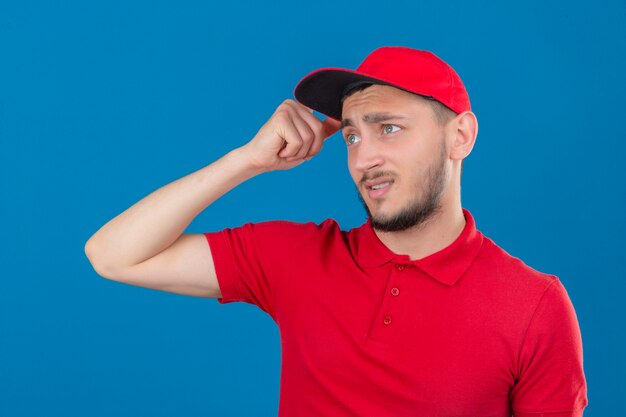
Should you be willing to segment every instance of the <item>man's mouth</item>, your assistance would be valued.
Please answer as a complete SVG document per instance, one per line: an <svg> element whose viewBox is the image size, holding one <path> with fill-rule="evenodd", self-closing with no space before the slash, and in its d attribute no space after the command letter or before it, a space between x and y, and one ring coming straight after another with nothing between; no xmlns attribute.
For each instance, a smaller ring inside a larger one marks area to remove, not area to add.
<svg viewBox="0 0 626 417"><path fill-rule="evenodd" d="M367 189L371 190L375 190L380 189L386 187L390 185L394 182L392 178L386 177L387 178L383 177L372 180L366 181L365 182L364 184Z"/></svg>
<svg viewBox="0 0 626 417"><path fill-rule="evenodd" d="M394 182L391 178L380 178L378 179L365 182L365 187L368 191L367 192L370 199L378 199L383 197L391 187Z"/></svg>
<svg viewBox="0 0 626 417"><path fill-rule="evenodd" d="M368 187L369 189L373 190L377 190L387 186L391 185L392 182L390 181L386 182L384 182L379 184Z"/></svg>

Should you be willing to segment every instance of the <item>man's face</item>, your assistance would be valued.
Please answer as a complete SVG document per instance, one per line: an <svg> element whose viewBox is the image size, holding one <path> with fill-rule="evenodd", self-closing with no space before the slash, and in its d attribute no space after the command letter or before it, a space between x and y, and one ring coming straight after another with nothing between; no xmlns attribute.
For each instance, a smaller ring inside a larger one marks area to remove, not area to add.
<svg viewBox="0 0 626 417"><path fill-rule="evenodd" d="M342 134L347 144L349 170L357 188L359 197L375 229L382 231L399 231L423 224L440 210L442 198L449 185L449 167L445 141L445 130L434 118L433 110L426 100L404 91L389 86L373 85L346 98L343 104L342 119Z"/></svg>

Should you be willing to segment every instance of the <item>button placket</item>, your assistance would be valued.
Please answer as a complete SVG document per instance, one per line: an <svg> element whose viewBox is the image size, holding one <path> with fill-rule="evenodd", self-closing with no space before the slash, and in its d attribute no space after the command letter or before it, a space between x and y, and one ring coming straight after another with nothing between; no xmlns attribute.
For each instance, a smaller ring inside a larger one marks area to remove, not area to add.
<svg viewBox="0 0 626 417"><path fill-rule="evenodd" d="M397 313L399 306L400 285L398 283L399 274L403 274L407 266L406 264L398 263L393 263L390 273L389 280L385 289L385 293L382 299L382 303L379 308L368 339L377 343L389 344L394 338L394 315Z"/></svg>

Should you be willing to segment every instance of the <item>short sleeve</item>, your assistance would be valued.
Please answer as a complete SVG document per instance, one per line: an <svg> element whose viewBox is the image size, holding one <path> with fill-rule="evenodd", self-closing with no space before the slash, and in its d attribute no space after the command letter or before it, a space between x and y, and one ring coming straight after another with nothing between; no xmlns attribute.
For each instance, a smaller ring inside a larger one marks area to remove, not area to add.
<svg viewBox="0 0 626 417"><path fill-rule="evenodd" d="M587 402L587 388L583 368L583 356L581 335L575 311L564 287L557 277L553 277L554 281L546 289L531 319L521 348L516 383L511 392L511 402L515 417L581 417Z"/></svg>
<svg viewBox="0 0 626 417"><path fill-rule="evenodd" d="M276 299L281 286L281 281L293 273L293 265L305 245L316 241L320 235L318 226L314 223L299 223L288 221L276 220L257 223L247 223L239 227L225 229L221 231L204 233L209 244L222 297L217 300L221 303L241 301L256 305L276 320Z"/></svg>

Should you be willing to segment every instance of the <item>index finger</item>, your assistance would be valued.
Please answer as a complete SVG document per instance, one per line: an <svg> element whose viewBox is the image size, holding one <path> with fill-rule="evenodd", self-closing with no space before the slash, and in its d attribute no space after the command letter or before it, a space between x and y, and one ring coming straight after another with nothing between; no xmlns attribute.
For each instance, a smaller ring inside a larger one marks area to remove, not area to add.
<svg viewBox="0 0 626 417"><path fill-rule="evenodd" d="M341 126L341 122L329 116L327 116L325 120L321 120L313 114L314 110L298 101L293 101L297 109L303 109L307 112L302 114L304 118L311 121L311 123L319 122L321 121L322 125L322 129L323 139L326 139L331 136L338 131Z"/></svg>
<svg viewBox="0 0 626 417"><path fill-rule="evenodd" d="M295 99L295 103L300 106L306 110L310 113L312 114L314 110L311 108L296 100Z"/></svg>
<svg viewBox="0 0 626 417"><path fill-rule="evenodd" d="M325 138L327 138L331 136L339 130L341 126L341 122L331 117L327 117L326 119L322 121L323 129Z"/></svg>

